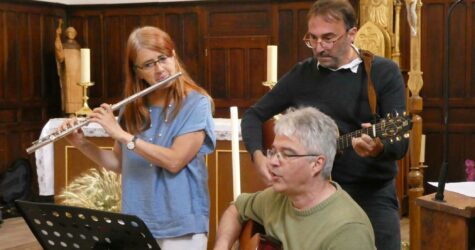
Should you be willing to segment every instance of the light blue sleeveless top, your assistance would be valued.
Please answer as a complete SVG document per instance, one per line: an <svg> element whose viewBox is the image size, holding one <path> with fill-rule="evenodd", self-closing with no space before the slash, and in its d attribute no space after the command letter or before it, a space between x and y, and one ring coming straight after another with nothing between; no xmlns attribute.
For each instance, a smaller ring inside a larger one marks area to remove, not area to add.
<svg viewBox="0 0 475 250"><path fill-rule="evenodd" d="M165 123L163 119L162 107L150 107L151 117L151 127L139 135L140 139L169 148L176 137L188 133L201 130L205 132L205 140L198 153L186 167L176 174L171 173L164 169L152 164L134 152L122 145L122 213L135 215L143 220L155 238L170 238L195 233L207 233L209 228L209 210L210 204L209 200L207 168L205 164L205 155L214 151L215 147L214 123L212 116L211 106L209 98L195 91L191 91L183 102L183 106L176 118ZM168 111L170 115L174 107L172 105Z"/></svg>

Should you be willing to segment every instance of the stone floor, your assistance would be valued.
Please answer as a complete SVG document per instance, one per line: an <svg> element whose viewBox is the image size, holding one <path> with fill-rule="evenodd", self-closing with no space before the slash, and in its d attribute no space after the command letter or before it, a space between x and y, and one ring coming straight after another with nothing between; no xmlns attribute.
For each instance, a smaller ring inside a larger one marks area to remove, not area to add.
<svg viewBox="0 0 475 250"><path fill-rule="evenodd" d="M400 223L401 232L402 248L404 250L408 250L409 248L409 221L408 217L402 217Z"/></svg>

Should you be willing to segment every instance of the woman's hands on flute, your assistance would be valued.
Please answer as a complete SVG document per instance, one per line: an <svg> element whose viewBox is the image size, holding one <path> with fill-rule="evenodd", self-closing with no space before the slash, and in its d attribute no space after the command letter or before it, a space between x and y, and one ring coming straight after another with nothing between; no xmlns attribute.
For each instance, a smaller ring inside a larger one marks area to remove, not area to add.
<svg viewBox="0 0 475 250"><path fill-rule="evenodd" d="M100 107L94 108L92 113L88 116L91 122L95 122L101 125L105 131L109 134L109 136L116 140L120 140L125 137L128 138L129 134L122 129L115 117L111 108L111 105L103 103Z"/></svg>
<svg viewBox="0 0 475 250"><path fill-rule="evenodd" d="M115 117L111 108L111 105L103 103L100 107L94 108L92 113L88 115L89 122L95 122L102 126L105 131L109 134L109 136L116 140L120 140L122 138L127 138L131 136L121 128ZM78 129L64 137L74 146L79 147L87 141L85 137L81 128ZM66 130L79 123L80 121L78 118L74 117L68 119L62 123L58 129L60 131Z"/></svg>
<svg viewBox="0 0 475 250"><path fill-rule="evenodd" d="M65 137L65 138L69 143L75 147L80 147L80 145L84 144L85 140L86 140L84 136L83 132L81 128L79 128L74 131L66 136ZM74 117L66 120L59 126L58 131L61 132L66 130L74 126L80 122L79 118Z"/></svg>

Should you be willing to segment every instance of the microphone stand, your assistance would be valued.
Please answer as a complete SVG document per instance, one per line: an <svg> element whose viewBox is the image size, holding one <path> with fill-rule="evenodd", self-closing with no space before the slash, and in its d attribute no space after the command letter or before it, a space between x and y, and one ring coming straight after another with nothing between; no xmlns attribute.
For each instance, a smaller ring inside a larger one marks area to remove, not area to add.
<svg viewBox="0 0 475 250"><path fill-rule="evenodd" d="M444 202L444 191L447 177L448 165L448 159L449 149L448 145L449 133L449 109L448 105L449 101L449 63L450 33L450 25L451 15L454 8L464 0L456 0L449 7L447 14L445 25L445 45L444 52L445 56L444 71L444 81L443 85L444 97L444 129L443 146L443 161L440 170L438 183L437 192L435 196L435 200L440 202Z"/></svg>

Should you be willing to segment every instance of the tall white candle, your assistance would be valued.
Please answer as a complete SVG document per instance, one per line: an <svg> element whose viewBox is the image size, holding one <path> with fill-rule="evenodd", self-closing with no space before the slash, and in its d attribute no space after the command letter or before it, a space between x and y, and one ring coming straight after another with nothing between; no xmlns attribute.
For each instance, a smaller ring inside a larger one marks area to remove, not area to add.
<svg viewBox="0 0 475 250"><path fill-rule="evenodd" d="M277 64L278 60L277 53L277 46L275 45L268 45L267 48L267 82L277 82Z"/></svg>
<svg viewBox="0 0 475 250"><path fill-rule="evenodd" d="M425 149L426 139L426 135L422 134L421 137L421 144L420 159L420 163L424 163L425 161Z"/></svg>
<svg viewBox="0 0 475 250"><path fill-rule="evenodd" d="M90 49L82 49L80 50L81 54L81 75L80 82L83 83L90 82Z"/></svg>
<svg viewBox="0 0 475 250"><path fill-rule="evenodd" d="M239 143L239 129L238 110L236 106L232 106L234 107L230 107L231 119L231 125L232 155L232 162L233 184L233 195L234 201L241 192L240 168Z"/></svg>

